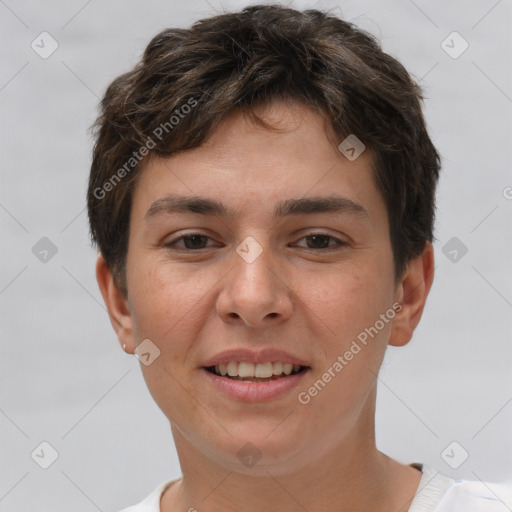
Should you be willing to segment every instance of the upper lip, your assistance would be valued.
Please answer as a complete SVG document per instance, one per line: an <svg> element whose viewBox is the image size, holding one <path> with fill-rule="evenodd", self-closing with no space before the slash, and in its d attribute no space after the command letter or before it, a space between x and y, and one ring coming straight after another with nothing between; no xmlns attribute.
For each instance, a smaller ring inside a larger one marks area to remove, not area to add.
<svg viewBox="0 0 512 512"><path fill-rule="evenodd" d="M231 361L241 362L241 361L254 363L255 364L269 362L275 362L290 363L295 365L308 366L310 365L302 359L290 354L282 350L269 348L258 351L243 349L234 349L221 352L206 361L201 365L204 367L208 367L215 366L222 363L228 363Z"/></svg>

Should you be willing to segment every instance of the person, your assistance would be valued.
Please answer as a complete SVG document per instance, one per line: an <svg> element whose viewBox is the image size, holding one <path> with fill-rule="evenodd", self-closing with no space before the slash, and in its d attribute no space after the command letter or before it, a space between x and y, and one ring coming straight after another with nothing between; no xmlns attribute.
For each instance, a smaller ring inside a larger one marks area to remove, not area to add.
<svg viewBox="0 0 512 512"><path fill-rule="evenodd" d="M301 11L278 5L253 5L236 12L219 14L197 21L188 29L168 28L154 37L133 69L115 79L106 90L94 128L95 141L88 190L88 210L92 243L98 248L97 281L122 348L139 359L148 390L169 421L183 477L161 483L139 504L125 508L123 512L329 510L341 512L385 511L504 512L504 504L484 483L454 480L421 463L403 464L376 449L375 412L378 373L387 347L407 345L420 320L434 277L435 192L442 159L429 137L422 112L423 91L400 63L382 50L376 38L333 14L313 9Z"/></svg>

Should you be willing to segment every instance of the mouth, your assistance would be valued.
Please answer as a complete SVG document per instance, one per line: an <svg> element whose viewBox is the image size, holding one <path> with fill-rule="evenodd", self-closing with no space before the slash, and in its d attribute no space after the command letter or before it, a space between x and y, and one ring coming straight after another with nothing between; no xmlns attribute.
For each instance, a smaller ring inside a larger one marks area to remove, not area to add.
<svg viewBox="0 0 512 512"><path fill-rule="evenodd" d="M223 395L239 402L254 403L271 402L275 400L282 400L293 396L292 392L308 374L311 370L311 366L296 364L301 361L289 362L272 361L254 363L245 361L227 360L223 358L224 362L212 365L218 361L208 361L207 365L201 367L202 372L214 389ZM260 355L257 359L261 361L264 356Z"/></svg>
<svg viewBox="0 0 512 512"><path fill-rule="evenodd" d="M294 375L306 372L311 367L300 365L294 365L290 363L274 362L260 363L256 364L242 361L240 362L231 361L226 363L202 368L219 377L223 377L231 380L249 382L266 382L289 378Z"/></svg>

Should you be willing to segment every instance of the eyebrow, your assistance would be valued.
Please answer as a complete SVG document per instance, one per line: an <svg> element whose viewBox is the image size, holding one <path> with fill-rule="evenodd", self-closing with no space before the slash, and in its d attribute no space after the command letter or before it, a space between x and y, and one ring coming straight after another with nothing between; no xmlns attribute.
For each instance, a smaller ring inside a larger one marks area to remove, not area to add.
<svg viewBox="0 0 512 512"><path fill-rule="evenodd" d="M308 197L296 199L287 199L277 204L273 211L274 218L283 218L287 216L322 213L329 213L348 214L370 220L369 214L366 208L348 198L344 197L331 195L326 197ZM185 196L170 194L154 201L146 213L144 218L147 220L159 214L184 213L192 213L206 215L217 216L228 219L234 219L237 214L221 202L210 198L195 196Z"/></svg>

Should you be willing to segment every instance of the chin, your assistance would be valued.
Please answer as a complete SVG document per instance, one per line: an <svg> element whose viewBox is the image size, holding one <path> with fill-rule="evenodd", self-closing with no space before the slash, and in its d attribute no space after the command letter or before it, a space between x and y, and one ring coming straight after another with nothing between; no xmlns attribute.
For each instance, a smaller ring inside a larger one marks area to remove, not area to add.
<svg viewBox="0 0 512 512"><path fill-rule="evenodd" d="M215 463L223 466L227 470L253 476L263 476L285 474L289 474L297 470L297 466L305 463L308 456L305 449L300 447L300 442L284 430L278 435L277 430L264 430L256 428L253 435L247 435L235 437L227 437L224 449L218 445L215 449Z"/></svg>

